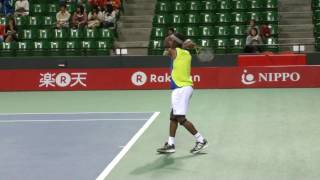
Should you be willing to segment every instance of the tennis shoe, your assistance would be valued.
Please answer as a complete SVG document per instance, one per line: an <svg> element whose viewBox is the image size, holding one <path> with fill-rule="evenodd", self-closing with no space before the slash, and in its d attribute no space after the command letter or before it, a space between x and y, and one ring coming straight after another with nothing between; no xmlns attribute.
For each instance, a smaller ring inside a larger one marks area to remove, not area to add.
<svg viewBox="0 0 320 180"><path fill-rule="evenodd" d="M202 143L200 142L196 142L195 146L190 151L190 153L195 154L199 153L200 151L208 147L208 143L206 139L204 139Z"/></svg>
<svg viewBox="0 0 320 180"><path fill-rule="evenodd" d="M170 145L166 142L164 146L161 148L157 149L157 152L160 153L166 154L169 153L174 153L175 151L175 145L173 144L174 145Z"/></svg>

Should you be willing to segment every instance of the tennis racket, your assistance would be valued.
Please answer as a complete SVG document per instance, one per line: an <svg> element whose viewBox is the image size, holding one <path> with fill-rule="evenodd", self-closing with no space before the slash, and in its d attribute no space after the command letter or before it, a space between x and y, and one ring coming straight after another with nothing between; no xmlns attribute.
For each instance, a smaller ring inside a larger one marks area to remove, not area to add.
<svg viewBox="0 0 320 180"><path fill-rule="evenodd" d="M210 62L214 60L215 59L215 55L212 48L203 47L196 45L195 48L196 53L197 57L200 62Z"/></svg>

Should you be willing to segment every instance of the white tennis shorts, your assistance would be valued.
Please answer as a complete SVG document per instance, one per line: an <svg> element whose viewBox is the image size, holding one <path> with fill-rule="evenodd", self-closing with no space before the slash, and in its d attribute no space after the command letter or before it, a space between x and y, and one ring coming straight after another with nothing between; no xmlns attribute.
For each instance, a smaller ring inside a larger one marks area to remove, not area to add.
<svg viewBox="0 0 320 180"><path fill-rule="evenodd" d="M186 115L190 99L191 99L192 94L193 90L192 86L184 86L186 87L177 88L172 91L171 101L173 113L173 115Z"/></svg>

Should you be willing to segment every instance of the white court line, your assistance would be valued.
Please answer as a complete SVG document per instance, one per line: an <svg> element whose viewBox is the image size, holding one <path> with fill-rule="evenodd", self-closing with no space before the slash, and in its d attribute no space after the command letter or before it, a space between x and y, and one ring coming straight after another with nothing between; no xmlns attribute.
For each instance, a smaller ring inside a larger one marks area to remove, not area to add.
<svg viewBox="0 0 320 180"><path fill-rule="evenodd" d="M62 115L66 114L70 115L79 114L136 114L151 113L149 112L63 112L65 113L59 112L54 112L52 113L0 113L0 117L2 115L51 115L49 114L58 115Z"/></svg>
<svg viewBox="0 0 320 180"><path fill-rule="evenodd" d="M0 120L0 123L22 123L27 122L25 123L34 122L89 122L106 121L146 121L149 119L73 119L75 120L67 119L54 119L50 120Z"/></svg>
<svg viewBox="0 0 320 180"><path fill-rule="evenodd" d="M109 175L112 170L126 154L134 144L146 130L158 116L161 113L159 112L155 112L150 118L143 126L131 139L120 152L111 162L111 163L107 165L107 166L103 171L96 179L97 180L103 180Z"/></svg>

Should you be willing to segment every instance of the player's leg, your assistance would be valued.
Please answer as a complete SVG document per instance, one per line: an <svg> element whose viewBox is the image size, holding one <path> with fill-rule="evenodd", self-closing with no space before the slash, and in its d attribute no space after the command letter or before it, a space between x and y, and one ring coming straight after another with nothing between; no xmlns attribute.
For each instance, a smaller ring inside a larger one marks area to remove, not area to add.
<svg viewBox="0 0 320 180"><path fill-rule="evenodd" d="M170 114L170 121L169 136L168 140L164 145L164 146L158 149L157 148L157 152L162 153L174 153L175 151L175 137L178 126L178 122L173 114L173 109Z"/></svg>
<svg viewBox="0 0 320 180"><path fill-rule="evenodd" d="M196 141L196 145L191 151L191 153L196 153L203 149L207 147L207 142L205 138L199 133L193 124L193 123L188 120L187 121L186 115L185 117L188 108L189 102L191 98L193 90L194 89L190 86L186 87L181 88L181 93L179 106L176 108L176 112L173 112L180 115L176 115L176 118L179 123L183 126L194 136Z"/></svg>

